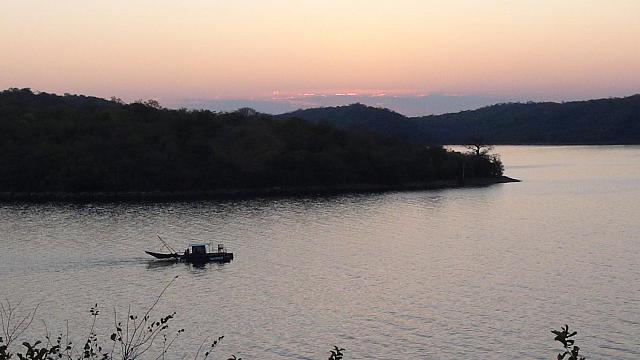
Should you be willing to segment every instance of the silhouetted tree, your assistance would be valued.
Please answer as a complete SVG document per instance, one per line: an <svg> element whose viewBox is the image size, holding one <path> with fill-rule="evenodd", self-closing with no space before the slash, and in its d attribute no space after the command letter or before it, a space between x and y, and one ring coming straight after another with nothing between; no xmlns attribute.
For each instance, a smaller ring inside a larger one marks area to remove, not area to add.
<svg viewBox="0 0 640 360"><path fill-rule="evenodd" d="M494 147L486 143L482 138L478 137L473 137L467 141L465 147L470 150L471 153L477 156L484 156L488 154Z"/></svg>

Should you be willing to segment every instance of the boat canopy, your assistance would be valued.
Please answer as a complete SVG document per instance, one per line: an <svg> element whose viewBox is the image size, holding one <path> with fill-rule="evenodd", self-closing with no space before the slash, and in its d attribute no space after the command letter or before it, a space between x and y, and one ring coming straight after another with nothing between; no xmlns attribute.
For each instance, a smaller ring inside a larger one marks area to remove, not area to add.
<svg viewBox="0 0 640 360"><path fill-rule="evenodd" d="M197 255L197 254L201 254L203 255L207 253L208 245L209 244L191 244L191 246L190 246L192 254Z"/></svg>
<svg viewBox="0 0 640 360"><path fill-rule="evenodd" d="M195 243L190 243L188 248L189 248L191 252L195 254L198 253L206 253L212 251L210 250L212 246L211 244ZM224 244L218 244L217 247L217 252L220 253L226 253L226 248L225 250Z"/></svg>

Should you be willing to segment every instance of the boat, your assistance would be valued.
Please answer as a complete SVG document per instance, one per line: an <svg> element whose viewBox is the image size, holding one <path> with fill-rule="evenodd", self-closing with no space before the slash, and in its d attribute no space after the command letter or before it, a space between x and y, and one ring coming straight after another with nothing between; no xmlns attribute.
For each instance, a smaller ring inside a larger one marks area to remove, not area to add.
<svg viewBox="0 0 640 360"><path fill-rule="evenodd" d="M221 262L230 262L233 258L233 252L227 252L223 244L218 244L217 251L213 252L212 253L210 244L190 244L184 252L178 252L170 246L158 235L158 237L166 248L171 252L167 253L160 253L149 251L144 251L148 254L157 259L164 260L182 261L192 263Z"/></svg>
<svg viewBox="0 0 640 360"><path fill-rule="evenodd" d="M149 251L144 251L148 254L157 259L164 260L182 261L192 263L219 262L230 262L233 258L233 252L227 252L223 244L218 244L217 251L211 253L209 244L189 244L189 247L182 253L175 252L169 253L160 253Z"/></svg>

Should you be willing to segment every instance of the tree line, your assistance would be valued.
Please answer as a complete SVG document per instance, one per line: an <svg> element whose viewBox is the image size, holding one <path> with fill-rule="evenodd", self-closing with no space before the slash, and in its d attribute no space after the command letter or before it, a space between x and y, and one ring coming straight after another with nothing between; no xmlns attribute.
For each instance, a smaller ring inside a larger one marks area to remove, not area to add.
<svg viewBox="0 0 640 360"><path fill-rule="evenodd" d="M640 144L640 94L627 97L558 103L549 102L533 103L511 103L499 104L474 110L448 114L417 117L407 117L389 110L371 107L360 104L300 110L294 112L273 116L277 119L300 118L315 123L324 121L345 129L366 129L383 134L391 134L416 143L425 144L467 144L474 138L481 138L491 144Z"/></svg>
<svg viewBox="0 0 640 360"><path fill-rule="evenodd" d="M108 100L87 96L35 93L29 89L9 89L0 93L0 192L120 192L143 191L209 191L213 190L275 187L338 186L358 184L396 185L406 183L458 178L464 165L466 177L496 177L502 175L502 165L497 157L486 155L480 156L449 151L439 146L423 146L394 137L386 137L364 129L343 130L326 123L312 124L299 119L275 120L270 116L245 110L227 113L212 112L207 110L165 109L153 101L126 104L116 99Z"/></svg>

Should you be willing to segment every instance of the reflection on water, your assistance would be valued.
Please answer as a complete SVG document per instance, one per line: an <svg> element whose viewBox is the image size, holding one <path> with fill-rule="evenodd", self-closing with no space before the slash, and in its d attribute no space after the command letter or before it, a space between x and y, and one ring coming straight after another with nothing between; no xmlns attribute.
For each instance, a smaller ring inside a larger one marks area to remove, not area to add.
<svg viewBox="0 0 640 360"><path fill-rule="evenodd" d="M24 300L25 306L41 303L40 315L54 331L68 319L72 324L87 324L89 307L98 301L103 308L105 329L109 327L108 308L129 306L143 310L175 275L180 276L159 304L159 311L178 312L176 323L192 332L176 350L196 349L205 335L226 335L219 354L235 353L246 359L324 359L333 344L344 346L350 359L430 358L437 359L470 358L493 359L518 358L546 359L554 356L555 345L549 330L567 323L579 331L578 341L589 358L637 359L640 355L640 272L637 216L640 212L640 147L498 147L510 175L524 182L482 188L319 197L176 203L0 205L0 228L3 250L0 254L0 295ZM150 260L143 250L161 251L156 232L178 249L191 242L222 243L236 255L232 263L195 265Z"/></svg>
<svg viewBox="0 0 640 360"><path fill-rule="evenodd" d="M150 270L159 269L165 269L175 267L182 267L191 270L220 268L225 266L229 264L229 262L221 262L199 263L191 263L174 261L152 260L146 260L146 268Z"/></svg>

